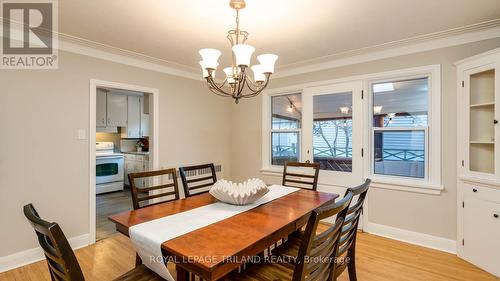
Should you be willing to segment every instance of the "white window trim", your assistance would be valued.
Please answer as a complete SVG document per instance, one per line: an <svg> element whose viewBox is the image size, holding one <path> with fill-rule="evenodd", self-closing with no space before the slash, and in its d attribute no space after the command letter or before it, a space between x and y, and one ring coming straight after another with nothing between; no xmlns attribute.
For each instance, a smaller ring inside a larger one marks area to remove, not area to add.
<svg viewBox="0 0 500 281"><path fill-rule="evenodd" d="M382 188L399 190L418 189L424 193L438 194L444 189L441 184L441 70L440 65L432 65L432 66L382 73L365 80L366 102L367 121L372 119L373 113L373 100L372 85L376 83L391 82L402 80L414 79L428 77L429 88L428 126L424 128L420 127L412 128L400 128L403 129L426 130L425 155L426 159L425 172L425 178L420 179L397 176L383 175L375 174L373 170L373 131L379 129L372 126L372 122L367 122L369 136L365 138L365 147L371 148L367 157L365 157L365 165L367 176L373 180L375 186ZM391 130L396 130L399 128L391 128Z"/></svg>
<svg viewBox="0 0 500 281"><path fill-rule="evenodd" d="M364 177L372 178L372 187L386 189L420 193L429 194L440 194L444 189L441 180L441 67L439 64L363 75L353 76L344 78L300 84L287 87L265 90L262 96L262 164L261 173L265 175L281 176L284 167L270 165L270 150L271 146L270 131L271 96L302 93L304 88L354 81L363 81L365 95L363 101L364 111L363 145L365 152L363 159ZM402 177L376 175L372 173L371 162L373 149L371 140L372 124L372 103L371 84L387 80L411 79L409 78L429 77L429 102L427 144L426 156L429 164L425 179L414 179Z"/></svg>
<svg viewBox="0 0 500 281"><path fill-rule="evenodd" d="M302 90L297 91L283 92L278 92L266 94L262 95L263 112L262 125L262 159L263 167L266 168L261 170L267 170L274 174L283 171L283 166L271 165L271 142L272 132L299 132L299 161L303 160L302 159L302 153L301 149L302 143L302 121L299 129L292 129L286 130L272 129L271 126L272 117L269 116L272 114L271 102L273 96L277 96L295 94L301 94Z"/></svg>

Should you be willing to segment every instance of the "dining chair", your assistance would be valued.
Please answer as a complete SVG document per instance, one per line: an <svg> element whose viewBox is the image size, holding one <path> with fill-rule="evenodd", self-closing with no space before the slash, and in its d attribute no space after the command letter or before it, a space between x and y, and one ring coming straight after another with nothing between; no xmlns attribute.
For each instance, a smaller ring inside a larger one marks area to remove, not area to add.
<svg viewBox="0 0 500 281"><path fill-rule="evenodd" d="M336 281L335 272L336 263L330 261L336 257L339 249L340 236L348 208L353 197L353 193L349 193L341 200L335 203L331 203L315 210L311 214L308 221L304 235L298 250L298 254L295 258L295 267L288 267L284 264L275 262L266 262L258 264L249 265L246 270L229 280L242 281L258 280L267 281L271 280L310 281ZM326 230L318 234L317 231L320 220L336 216L335 223Z"/></svg>
<svg viewBox="0 0 500 281"><path fill-rule="evenodd" d="M341 230L341 237L339 243L339 249L337 257L338 264L335 270L335 276L337 277L342 274L346 267L348 268L349 276L349 281L356 281L355 251L358 225L363 206L372 179L367 179L364 183L356 187L348 188L345 194L346 196L351 194L358 199L352 199L352 203L348 208L346 217ZM298 250L306 233L301 232L297 232L289 237L287 241L272 251L273 255L281 257L285 260L293 262L295 257L299 254ZM291 265L296 266L292 262Z"/></svg>
<svg viewBox="0 0 500 281"><path fill-rule="evenodd" d="M24 205L24 214L34 229L41 247L45 255L47 262L51 280L56 281L62 280L67 281L84 281L85 279L77 259L68 241L59 225L54 222L48 222L40 218L36 210L32 204ZM120 281L159 281L163 279L143 265L141 265L113 280Z"/></svg>
<svg viewBox="0 0 500 281"><path fill-rule="evenodd" d="M318 178L320 167L320 163L313 163L291 162L285 162L283 176L282 181L282 185L285 186L296 187L306 189L310 189L316 191L317 189ZM295 170L290 171L289 167L295 168L312 169L312 173L300 173Z"/></svg>
<svg viewBox="0 0 500 281"><path fill-rule="evenodd" d="M217 182L217 178L215 168L213 163L208 164L200 165L181 167L179 169L180 176L183 184L184 192L186 198L195 195L207 192L209 191L211 186L212 186ZM209 174L208 177L204 175Z"/></svg>
<svg viewBox="0 0 500 281"><path fill-rule="evenodd" d="M177 200L180 198L176 171L175 167L170 169L135 173L128 174L131 189L133 205L135 210L145 207L161 203Z"/></svg>

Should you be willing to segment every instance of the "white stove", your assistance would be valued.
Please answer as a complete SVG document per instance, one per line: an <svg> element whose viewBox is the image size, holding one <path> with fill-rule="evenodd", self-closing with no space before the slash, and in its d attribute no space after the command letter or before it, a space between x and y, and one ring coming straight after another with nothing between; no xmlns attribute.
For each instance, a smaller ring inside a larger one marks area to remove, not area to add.
<svg viewBox="0 0 500 281"><path fill-rule="evenodd" d="M124 182L124 158L123 154L114 152L114 144L111 142L96 142L96 194L106 193L109 192L123 190Z"/></svg>

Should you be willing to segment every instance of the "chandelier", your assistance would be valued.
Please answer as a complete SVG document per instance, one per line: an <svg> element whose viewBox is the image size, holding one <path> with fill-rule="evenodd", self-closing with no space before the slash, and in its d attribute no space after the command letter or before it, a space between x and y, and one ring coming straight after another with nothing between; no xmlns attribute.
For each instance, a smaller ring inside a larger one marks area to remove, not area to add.
<svg viewBox="0 0 500 281"><path fill-rule="evenodd" d="M223 69L226 76L222 82L215 82L215 74L216 70L219 65L218 60L221 55L220 50L206 48L198 51L202 58L200 62L203 72L204 79L206 79L209 89L214 93L221 96L234 98L236 105L241 98L250 98L259 95L268 85L270 76L274 73L274 65L279 56L272 54L263 54L256 57L260 64L250 66L251 59L255 49L254 47L245 43L248 38L249 33L239 29L239 10L245 8L246 4L244 0L230 0L230 7L236 10L236 28L228 32L227 38L231 44L232 54L232 65ZM249 67L253 73L253 81L249 74Z"/></svg>

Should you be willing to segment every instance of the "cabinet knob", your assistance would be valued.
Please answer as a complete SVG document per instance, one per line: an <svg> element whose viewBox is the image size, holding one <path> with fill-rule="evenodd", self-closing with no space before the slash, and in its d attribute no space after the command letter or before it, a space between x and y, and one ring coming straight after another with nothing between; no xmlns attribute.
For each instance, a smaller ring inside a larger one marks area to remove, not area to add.
<svg viewBox="0 0 500 281"><path fill-rule="evenodd" d="M494 122L492 123L497 124L498 122L498 120L494 120Z"/></svg>
<svg viewBox="0 0 500 281"><path fill-rule="evenodd" d="M492 215L495 217L493 218L498 218L500 216L497 214Z"/></svg>
<svg viewBox="0 0 500 281"><path fill-rule="evenodd" d="M477 189L475 188L473 188L473 192L477 192Z"/></svg>

